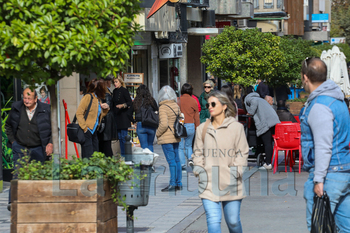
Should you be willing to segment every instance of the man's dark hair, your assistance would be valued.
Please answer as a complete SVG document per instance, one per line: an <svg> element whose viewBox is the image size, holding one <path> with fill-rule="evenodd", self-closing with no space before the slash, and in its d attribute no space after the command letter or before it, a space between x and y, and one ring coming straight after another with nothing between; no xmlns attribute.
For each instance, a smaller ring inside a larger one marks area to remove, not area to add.
<svg viewBox="0 0 350 233"><path fill-rule="evenodd" d="M216 82L215 78L211 78L208 80L211 80L214 84L215 86Z"/></svg>
<svg viewBox="0 0 350 233"><path fill-rule="evenodd" d="M188 95L192 96L193 88L191 84L187 83L183 84L183 85L181 89L181 95L186 94L190 94Z"/></svg>
<svg viewBox="0 0 350 233"><path fill-rule="evenodd" d="M278 108L282 107L286 107L285 102L285 100L278 100L277 105Z"/></svg>
<svg viewBox="0 0 350 233"><path fill-rule="evenodd" d="M306 75L312 84L313 83L321 83L326 81L327 79L327 67L325 63L319 58L306 58L302 63L302 75Z"/></svg>
<svg viewBox="0 0 350 233"><path fill-rule="evenodd" d="M27 88L28 89L32 92L34 93L34 99L38 96L36 90L32 87L28 87L26 88L23 89L23 94L24 96L24 92Z"/></svg>

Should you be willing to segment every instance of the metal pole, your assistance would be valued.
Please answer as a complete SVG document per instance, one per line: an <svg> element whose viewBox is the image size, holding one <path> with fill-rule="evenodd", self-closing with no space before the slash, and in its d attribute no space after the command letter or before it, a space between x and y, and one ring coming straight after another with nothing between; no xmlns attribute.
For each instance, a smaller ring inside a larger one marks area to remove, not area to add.
<svg viewBox="0 0 350 233"><path fill-rule="evenodd" d="M124 144L125 150L125 161L132 161L132 143L130 142L131 138L129 135L126 135L125 138L125 146Z"/></svg>
<svg viewBox="0 0 350 233"><path fill-rule="evenodd" d="M138 208L137 206L129 206L128 210L127 211L127 218L126 222L127 220L127 225L126 232L129 233L134 233L134 210Z"/></svg>
<svg viewBox="0 0 350 233"><path fill-rule="evenodd" d="M57 113L58 125L58 129L59 145L59 151L60 157L62 153L62 149L61 134L61 123L60 106L60 91L59 82L58 80L56 89L57 93Z"/></svg>
<svg viewBox="0 0 350 233"><path fill-rule="evenodd" d="M67 120L68 122L67 117L67 105L65 101L64 102L64 98L63 101L62 99L65 110L65 157L67 160L68 154L68 144L67 129Z"/></svg>

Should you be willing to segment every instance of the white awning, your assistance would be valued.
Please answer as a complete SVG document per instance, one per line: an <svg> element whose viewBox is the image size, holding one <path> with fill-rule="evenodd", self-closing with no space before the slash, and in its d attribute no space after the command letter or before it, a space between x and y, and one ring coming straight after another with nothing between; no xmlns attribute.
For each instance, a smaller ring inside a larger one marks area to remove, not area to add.
<svg viewBox="0 0 350 233"><path fill-rule="evenodd" d="M217 28L188 28L187 31L188 35L195 35L199 36L208 35L218 35L219 33L219 29Z"/></svg>

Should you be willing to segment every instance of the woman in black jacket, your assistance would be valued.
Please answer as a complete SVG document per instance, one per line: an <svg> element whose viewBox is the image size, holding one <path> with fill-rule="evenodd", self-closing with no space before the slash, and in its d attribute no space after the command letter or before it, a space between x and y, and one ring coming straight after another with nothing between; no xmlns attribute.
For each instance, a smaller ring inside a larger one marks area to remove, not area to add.
<svg viewBox="0 0 350 233"><path fill-rule="evenodd" d="M123 156L125 156L125 136L126 136L128 132L128 128L131 127L131 122L133 121L132 116L132 111L130 111L130 108L132 104L132 101L130 95L128 91L125 87L125 84L122 78L118 74L118 78L114 78L114 84L115 88L113 92L113 100L114 114L117 130L117 132L120 144L121 154Z"/></svg>
<svg viewBox="0 0 350 233"><path fill-rule="evenodd" d="M151 126L143 125L141 124L142 120L141 107L148 108L148 107L152 107L153 111L157 112L158 114L159 109L157 104L153 97L151 96L150 92L147 87L148 86L141 84L136 91L136 96L133 102L133 107L135 114L135 122L137 122L137 127L136 132L138 136L141 146L141 148L147 148L151 151L153 152L153 143L155 136L156 130L157 128Z"/></svg>
<svg viewBox="0 0 350 233"><path fill-rule="evenodd" d="M98 136L99 140L99 151L105 154L106 156L110 157L114 154L113 153L111 145L111 140L113 140L118 139L117 132L117 131L114 118L113 111L109 111L105 117L102 120ZM106 103L110 106L113 106L112 93L109 88L110 88L111 84L111 80L114 80L110 77L105 78L107 79L102 79L106 84L106 88L105 99L102 99L102 103Z"/></svg>

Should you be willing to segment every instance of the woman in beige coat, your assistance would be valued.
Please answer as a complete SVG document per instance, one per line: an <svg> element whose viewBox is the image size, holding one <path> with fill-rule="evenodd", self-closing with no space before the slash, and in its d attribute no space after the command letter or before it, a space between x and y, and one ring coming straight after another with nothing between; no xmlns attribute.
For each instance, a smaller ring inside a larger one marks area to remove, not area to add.
<svg viewBox="0 0 350 233"><path fill-rule="evenodd" d="M159 125L156 134L158 140L158 144L162 145L163 151L169 166L170 174L170 181L168 186L161 190L163 192L170 192L182 189L182 170L180 162L178 150L181 139L174 136L174 123L176 119L176 114L180 114L180 109L177 103L177 97L175 92L170 86L166 85L159 90Z"/></svg>
<svg viewBox="0 0 350 233"><path fill-rule="evenodd" d="M202 200L204 209L206 213L208 230L209 233L221 233L221 204L223 208L226 222L230 233L242 233L242 228L240 218L240 210L241 202L244 197L242 179L243 167L247 165L247 161L249 148L244 131L243 125L236 121L235 116L235 109L228 98L227 95L221 92L215 91L209 95L207 106L211 115L211 119L206 122L201 124L197 129L193 155L192 156L194 164L194 174L199 177L199 196Z"/></svg>

